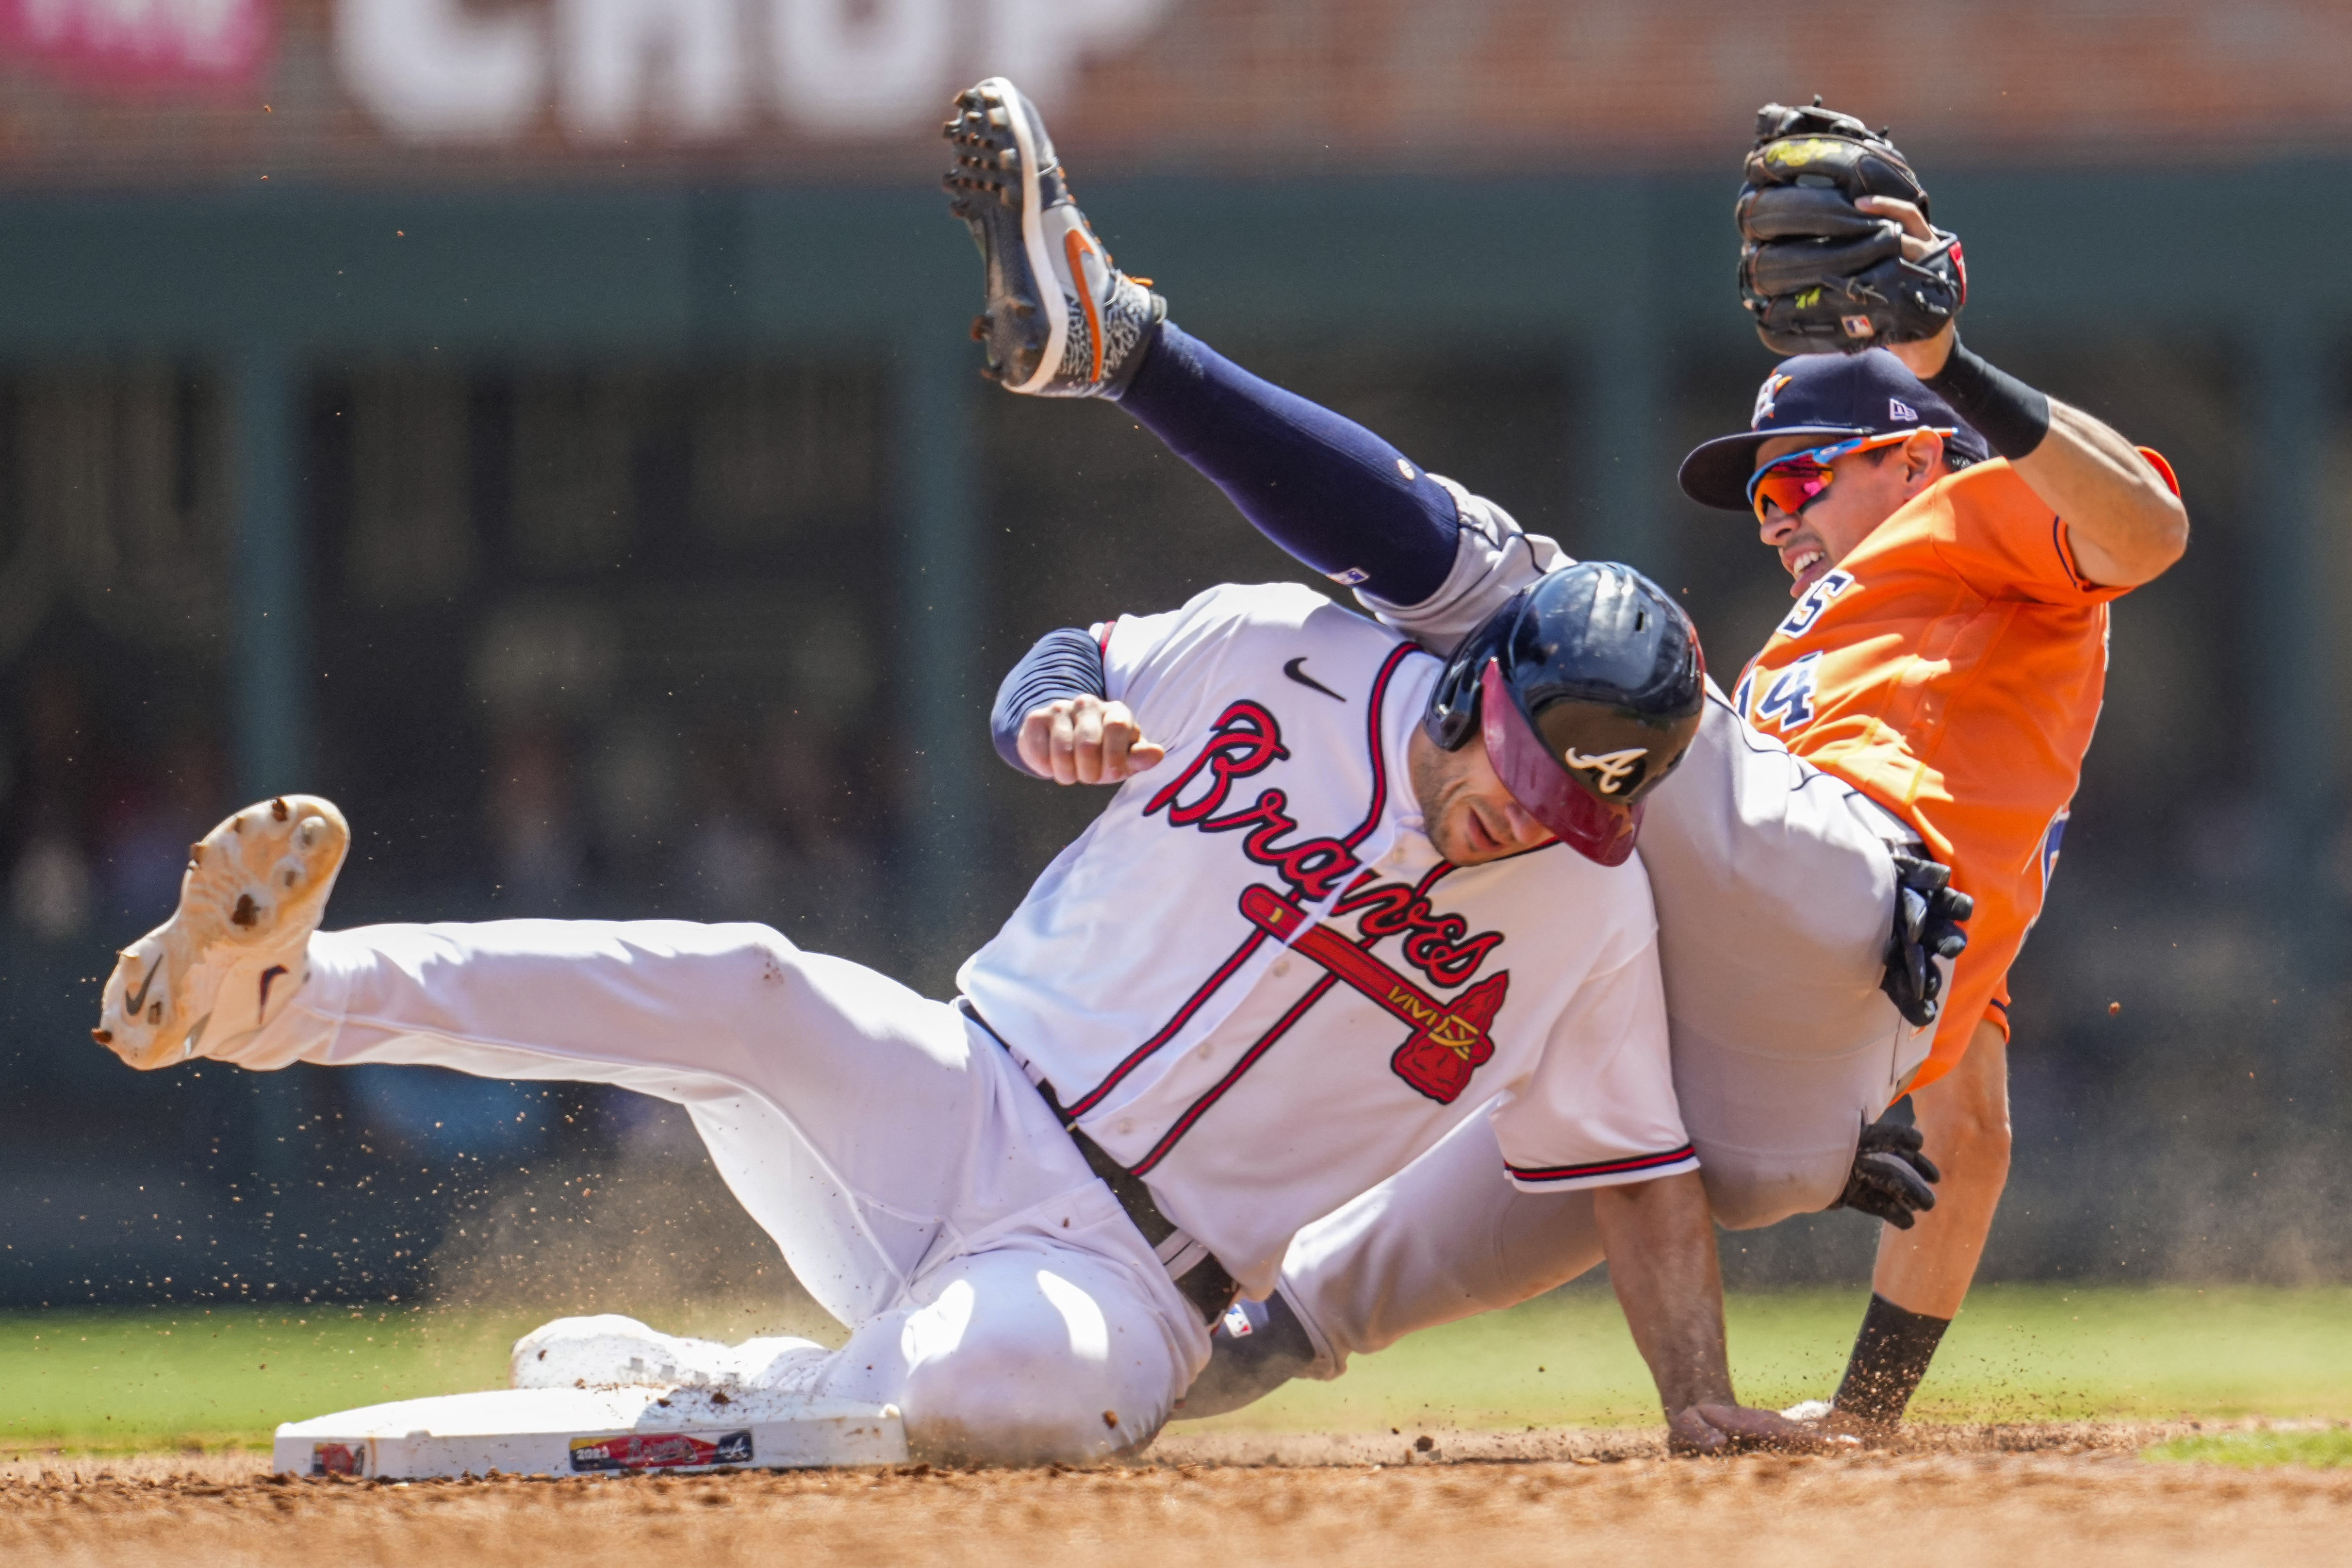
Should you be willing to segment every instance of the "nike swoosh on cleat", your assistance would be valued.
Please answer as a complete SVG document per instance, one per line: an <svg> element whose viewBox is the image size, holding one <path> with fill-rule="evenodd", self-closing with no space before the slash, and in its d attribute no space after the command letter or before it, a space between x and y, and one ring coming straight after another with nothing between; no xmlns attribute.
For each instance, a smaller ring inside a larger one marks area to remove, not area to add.
<svg viewBox="0 0 2352 1568"><path fill-rule="evenodd" d="M274 979L289 973L285 965L273 965L265 971L259 979L259 1002L257 1016L266 1018L267 1003Z"/></svg>
<svg viewBox="0 0 2352 1568"><path fill-rule="evenodd" d="M1291 680L1345 703L1347 699L1303 672L1302 667L1306 660L1306 655L1288 660L1283 667L1283 674Z"/></svg>
<svg viewBox="0 0 2352 1568"><path fill-rule="evenodd" d="M160 956L148 963L146 973L141 987L135 995L127 996L125 1000L125 1016L136 1022L144 1012L153 980L163 965Z"/></svg>

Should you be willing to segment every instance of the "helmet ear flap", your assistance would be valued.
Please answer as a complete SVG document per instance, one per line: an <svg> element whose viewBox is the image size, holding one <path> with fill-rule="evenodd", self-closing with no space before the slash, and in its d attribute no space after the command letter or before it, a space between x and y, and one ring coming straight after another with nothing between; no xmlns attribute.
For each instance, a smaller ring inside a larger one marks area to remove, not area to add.
<svg viewBox="0 0 2352 1568"><path fill-rule="evenodd" d="M1480 730L1481 684L1477 678L1477 669L1465 662L1454 661L1441 674L1423 721L1424 732L1439 748L1449 752L1460 750Z"/></svg>
<svg viewBox="0 0 2352 1568"><path fill-rule="evenodd" d="M1464 637L1448 659L1433 689L1423 726L1429 739L1445 752L1457 752L1481 732L1481 676L1486 666L1496 658L1504 647L1532 589L1523 587Z"/></svg>

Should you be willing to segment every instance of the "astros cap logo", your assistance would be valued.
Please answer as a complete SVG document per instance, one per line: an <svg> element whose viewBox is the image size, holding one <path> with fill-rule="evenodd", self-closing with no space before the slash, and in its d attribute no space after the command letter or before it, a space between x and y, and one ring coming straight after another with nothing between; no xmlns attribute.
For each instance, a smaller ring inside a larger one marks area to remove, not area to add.
<svg viewBox="0 0 2352 1568"><path fill-rule="evenodd" d="M1794 380L1792 375L1776 372L1765 378L1758 393L1751 419L1751 428L1759 428L1776 413L1775 400L1778 392Z"/></svg>

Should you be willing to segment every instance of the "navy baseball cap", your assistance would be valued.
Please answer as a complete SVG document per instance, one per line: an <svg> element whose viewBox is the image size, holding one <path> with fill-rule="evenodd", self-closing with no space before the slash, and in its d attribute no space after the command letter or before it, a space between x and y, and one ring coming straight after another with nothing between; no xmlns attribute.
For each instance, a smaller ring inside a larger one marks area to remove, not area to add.
<svg viewBox="0 0 2352 1568"><path fill-rule="evenodd" d="M1759 391L1749 430L1705 442L1685 458L1677 475L1684 492L1706 506L1734 511L1750 510L1745 489L1754 470L1756 451L1767 441L1788 436L1819 436L1824 445L1846 437L1901 434L1921 427L1946 430L1946 459L1955 470L1986 459L1991 454L1984 440L1887 350L1873 348L1854 354L1806 354L1785 360L1768 375Z"/></svg>

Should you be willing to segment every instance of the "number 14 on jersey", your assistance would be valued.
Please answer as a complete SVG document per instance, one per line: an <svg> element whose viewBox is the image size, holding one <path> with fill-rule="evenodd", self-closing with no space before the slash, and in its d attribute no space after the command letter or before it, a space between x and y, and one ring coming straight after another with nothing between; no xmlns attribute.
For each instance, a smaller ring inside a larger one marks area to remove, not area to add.
<svg viewBox="0 0 2352 1568"><path fill-rule="evenodd" d="M1806 654L1786 668L1777 672L1760 672L1751 668L1741 682L1735 703L1757 729L1785 734L1802 727L1814 717L1816 689L1822 653ZM1749 704L1760 673L1769 677L1761 700Z"/></svg>

